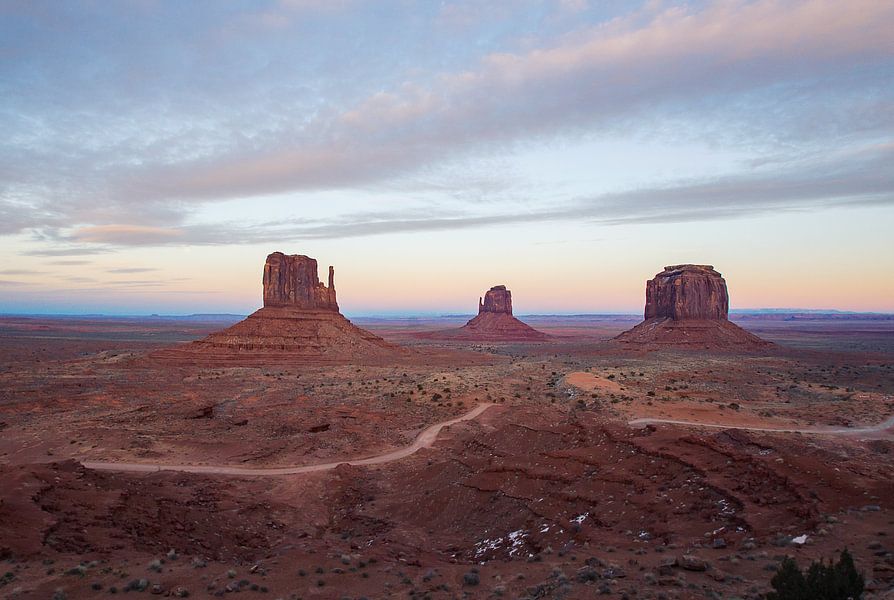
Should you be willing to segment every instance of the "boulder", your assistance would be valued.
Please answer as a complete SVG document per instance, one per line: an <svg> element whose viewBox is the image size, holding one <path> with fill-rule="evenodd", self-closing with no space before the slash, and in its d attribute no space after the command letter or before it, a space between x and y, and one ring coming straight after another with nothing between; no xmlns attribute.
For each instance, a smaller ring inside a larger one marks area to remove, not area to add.
<svg viewBox="0 0 894 600"><path fill-rule="evenodd" d="M696 556L687 554L678 559L677 564L681 568L686 570L700 572L708 570L710 564L705 560Z"/></svg>

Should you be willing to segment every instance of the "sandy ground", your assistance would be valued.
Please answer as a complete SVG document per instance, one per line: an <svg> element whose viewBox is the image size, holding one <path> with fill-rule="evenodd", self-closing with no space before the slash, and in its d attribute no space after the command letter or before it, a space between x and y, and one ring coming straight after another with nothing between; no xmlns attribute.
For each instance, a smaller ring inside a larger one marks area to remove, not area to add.
<svg viewBox="0 0 894 600"><path fill-rule="evenodd" d="M438 360L381 366L260 366L158 365L145 358L156 349L200 336L220 323L0 319L0 551L0 597L93 598L135 589L170 596L219 597L239 592L279 598L589 598L601 594L633 598L758 598L782 558L791 555L802 564L850 548L869 582L869 597L881 597L894 587L894 505L894 444L888 435L839 435L878 425L894 414L894 331L883 324L740 322L782 344L766 354L622 351L604 341L631 324L629 319L542 318L528 322L555 337L546 344L428 342L415 333L445 328L443 323L393 322L359 323L393 342L406 344ZM85 468L96 463L132 463L153 472L123 472ZM233 469L229 475L153 469L171 466ZM264 478L261 473L313 466L311 471ZM681 423L627 424L638 419L686 421Z"/></svg>
<svg viewBox="0 0 894 600"><path fill-rule="evenodd" d="M875 439L894 439L894 415L875 425L871 425L848 427L833 427L791 428L768 426L762 424L750 425L732 425L724 423L714 423L656 418L647 418L633 419L627 423L632 426L656 424L661 423L665 424L722 429L739 429L760 432L783 433L794 433L808 435L844 436L855 437L862 440Z"/></svg>
<svg viewBox="0 0 894 600"><path fill-rule="evenodd" d="M357 466L377 465L395 461L405 458L424 448L432 447L442 429L478 417L493 404L480 404L470 411L458 417L432 425L423 430L409 446L388 452L364 458L346 458L334 462L297 466L274 468L253 468L213 465L180 465L164 463L138 463L116 462L84 461L80 464L89 469L122 472L144 472L173 471L217 475L256 476L280 476L297 475L331 470L342 465Z"/></svg>

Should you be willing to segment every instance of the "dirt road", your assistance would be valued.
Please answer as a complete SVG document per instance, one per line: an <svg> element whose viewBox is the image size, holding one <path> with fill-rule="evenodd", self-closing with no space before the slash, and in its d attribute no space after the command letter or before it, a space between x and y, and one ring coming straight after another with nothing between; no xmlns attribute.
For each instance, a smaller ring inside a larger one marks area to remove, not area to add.
<svg viewBox="0 0 894 600"><path fill-rule="evenodd" d="M318 464L298 466L267 468L203 465L177 465L154 463L106 462L94 461L83 461L83 466L89 469L125 472L146 472L173 471L208 474L243 476L277 476L301 474L329 470L343 464L359 466L380 464L399 460L433 444L443 428L460 422L474 419L494 404L482 403L469 412L453 419L432 425L423 430L409 446L387 453L370 457Z"/></svg>
<svg viewBox="0 0 894 600"><path fill-rule="evenodd" d="M732 425L681 420L656 418L641 418L630 420L628 424L634 426L638 425L659 424L663 423L688 426L727 429L739 429L763 432L792 433L819 435L860 436L864 438L873 438L878 437L882 438L891 437L894 433L890 430L894 429L894 415L876 425L860 427L816 427L810 428L758 427L746 425Z"/></svg>
<svg viewBox="0 0 894 600"><path fill-rule="evenodd" d="M450 420L434 424L423 430L415 439L413 443L403 448L371 457L300 466L257 468L220 465L181 465L175 464L87 461L81 463L89 469L125 472L145 472L174 471L207 474L242 476L275 476L292 475L323 471L333 469L342 464L359 466L381 464L402 459L424 448L432 446L443 428L460 422L475 419L494 404L482 403L469 412ZM644 426L650 424L666 424L723 429L741 429L750 431L820 435L860 436L864 438L884 438L894 436L894 415L876 425L861 427L819 427L809 428L761 427L657 418L640 418L627 421L630 426Z"/></svg>

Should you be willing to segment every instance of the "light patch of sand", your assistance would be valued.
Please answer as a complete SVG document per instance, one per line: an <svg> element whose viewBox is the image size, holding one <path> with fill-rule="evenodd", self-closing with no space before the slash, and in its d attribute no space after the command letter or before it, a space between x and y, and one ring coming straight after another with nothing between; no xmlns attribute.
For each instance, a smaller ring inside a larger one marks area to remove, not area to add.
<svg viewBox="0 0 894 600"><path fill-rule="evenodd" d="M625 390L616 382L606 378L600 377L588 372L573 372L566 375L564 380L567 384L589 392L621 393Z"/></svg>
<svg viewBox="0 0 894 600"><path fill-rule="evenodd" d="M700 403L685 401L673 401L669 402L655 401L650 405L640 400L629 405L615 407L632 421L685 421L689 423L710 426L724 425L729 427L752 428L772 427L777 428L786 428L797 424L795 420L780 418L764 417L753 412L750 407L744 406L737 410L728 407L720 408L721 403Z"/></svg>

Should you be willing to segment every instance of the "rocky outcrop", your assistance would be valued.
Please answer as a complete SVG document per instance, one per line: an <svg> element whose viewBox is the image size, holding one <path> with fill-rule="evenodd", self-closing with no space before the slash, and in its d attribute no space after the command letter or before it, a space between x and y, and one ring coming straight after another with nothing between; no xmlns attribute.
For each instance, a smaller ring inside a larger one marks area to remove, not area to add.
<svg viewBox="0 0 894 600"><path fill-rule="evenodd" d="M263 272L263 306L290 306L299 308L338 311L334 281L334 268L329 266L328 287L319 281L317 264L316 260L304 255L286 255L280 252L275 252L267 256Z"/></svg>
<svg viewBox="0 0 894 600"><path fill-rule="evenodd" d="M328 286L319 281L316 260L305 255L287 255L275 251L268 256L263 269L263 307L239 323L196 342L158 352L154 357L163 359L214 364L259 364L282 363L335 364L351 363L366 364L389 362L409 354L406 350L389 343L375 335L354 325L339 312L334 283L334 268L329 268Z"/></svg>
<svg viewBox="0 0 894 600"><path fill-rule="evenodd" d="M496 313L512 315L512 302L511 293L504 284L492 287L488 290L483 298L479 298L479 308L478 313Z"/></svg>
<svg viewBox="0 0 894 600"><path fill-rule="evenodd" d="M729 300L726 281L711 265L682 264L667 267L646 283L646 301L643 322L614 338L618 342L646 347L659 347L676 346L697 349L744 349L749 350L762 348L772 345L728 320Z"/></svg>
<svg viewBox="0 0 894 600"><path fill-rule="evenodd" d="M475 341L540 341L548 339L548 335L531 327L513 316L511 292L502 284L489 289L483 297L479 299L478 314L459 329L425 334L426 337Z"/></svg>
<svg viewBox="0 0 894 600"><path fill-rule="evenodd" d="M658 274L646 283L646 301L644 318L648 320L654 318L669 318L674 320L695 319L727 319L729 303L726 281L712 266L685 264L665 267L664 271Z"/></svg>

